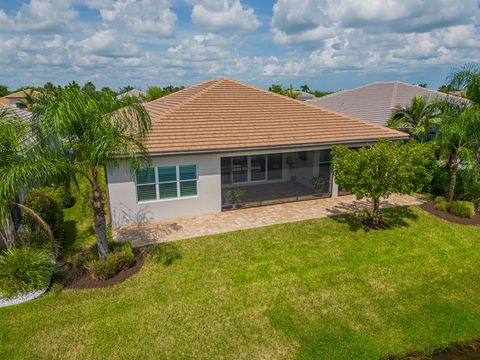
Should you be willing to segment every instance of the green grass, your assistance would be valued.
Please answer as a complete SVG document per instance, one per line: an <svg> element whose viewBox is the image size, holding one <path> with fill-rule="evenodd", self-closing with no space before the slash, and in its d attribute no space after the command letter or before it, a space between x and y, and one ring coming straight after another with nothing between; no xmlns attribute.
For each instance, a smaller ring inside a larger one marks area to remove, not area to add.
<svg viewBox="0 0 480 360"><path fill-rule="evenodd" d="M111 288L88 290L56 290L32 302L0 310L0 358L124 358L281 358L370 359L416 352L428 352L455 342L462 342L480 337L480 238L478 228L448 223L433 217L416 208L398 208L385 211L393 229L382 231L367 231L351 216L321 219L242 231L181 241L167 245L182 255L167 266L149 259L140 272L125 282Z"/></svg>

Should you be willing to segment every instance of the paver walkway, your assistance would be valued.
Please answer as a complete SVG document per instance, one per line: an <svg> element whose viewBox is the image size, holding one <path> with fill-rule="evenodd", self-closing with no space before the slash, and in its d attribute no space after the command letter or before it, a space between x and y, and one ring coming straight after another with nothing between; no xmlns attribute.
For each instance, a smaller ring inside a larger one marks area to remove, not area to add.
<svg viewBox="0 0 480 360"><path fill-rule="evenodd" d="M126 226L112 230L114 239L119 241L130 240L135 247L154 243L171 241L238 230L324 217L362 210L368 206L368 202L364 200L358 202L352 194L336 198L327 198L242 209L194 217L187 217L153 222L146 224ZM422 204L422 200L412 196L402 195L392 195L390 198L381 202L381 207L390 207Z"/></svg>

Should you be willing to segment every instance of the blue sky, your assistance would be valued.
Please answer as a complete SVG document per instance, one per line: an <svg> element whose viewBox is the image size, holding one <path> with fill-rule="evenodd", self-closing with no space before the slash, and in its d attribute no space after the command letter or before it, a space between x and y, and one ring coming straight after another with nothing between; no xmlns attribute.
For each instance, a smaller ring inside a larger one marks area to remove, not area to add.
<svg viewBox="0 0 480 360"><path fill-rule="evenodd" d="M262 1L240 0L0 0L0 62L2 69L0 81L12 88L29 85L41 85L47 81L62 84L75 80L81 83L92 81L98 86L110 86L114 88L129 84L142 88L152 85L188 85L219 76L228 76L263 87L273 83L300 85L306 83L313 89L332 90L349 88L374 81L399 80L414 83L426 83L431 87L439 87L453 68L467 62L480 62L480 15L479 0L314 0L288 0Z"/></svg>

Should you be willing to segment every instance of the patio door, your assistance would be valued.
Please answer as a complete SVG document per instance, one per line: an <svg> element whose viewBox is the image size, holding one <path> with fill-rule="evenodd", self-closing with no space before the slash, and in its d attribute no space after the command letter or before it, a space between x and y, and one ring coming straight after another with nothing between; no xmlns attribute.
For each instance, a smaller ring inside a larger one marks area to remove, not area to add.
<svg viewBox="0 0 480 360"><path fill-rule="evenodd" d="M232 157L232 168L231 166L232 174L232 183L243 183L248 182L249 177L248 170L248 156L235 156L237 157Z"/></svg>

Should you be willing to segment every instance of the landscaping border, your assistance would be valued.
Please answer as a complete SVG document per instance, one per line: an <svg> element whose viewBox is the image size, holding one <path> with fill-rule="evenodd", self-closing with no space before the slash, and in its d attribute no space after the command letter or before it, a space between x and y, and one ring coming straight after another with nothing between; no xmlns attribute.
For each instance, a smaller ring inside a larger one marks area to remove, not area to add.
<svg viewBox="0 0 480 360"><path fill-rule="evenodd" d="M435 209L435 203L431 200L429 200L419 206L420 208L437 217L447 221L459 224L466 225L480 226L480 214L476 213L472 218L465 218L456 216L446 212Z"/></svg>

